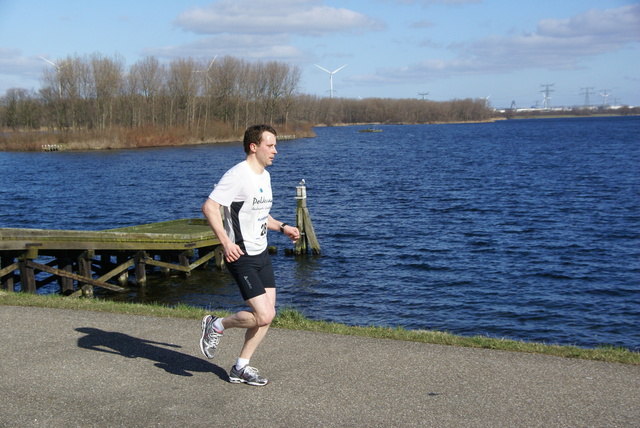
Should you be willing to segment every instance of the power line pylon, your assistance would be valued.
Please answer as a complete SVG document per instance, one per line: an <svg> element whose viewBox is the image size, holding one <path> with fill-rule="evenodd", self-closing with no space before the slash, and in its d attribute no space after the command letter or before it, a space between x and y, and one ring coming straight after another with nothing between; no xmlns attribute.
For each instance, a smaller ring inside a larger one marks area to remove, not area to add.
<svg viewBox="0 0 640 428"><path fill-rule="evenodd" d="M587 108L590 107L590 101L589 97L592 92L589 91L595 89L592 87L584 87L586 88L581 88L582 91L585 91L580 93L581 95L584 94L585 96L585 102L584 106Z"/></svg>
<svg viewBox="0 0 640 428"><path fill-rule="evenodd" d="M543 90L539 92L543 93L544 99L543 103L544 109L548 109L549 107L550 93L555 91L550 89L551 86L554 86L554 84L542 84L541 86L546 88Z"/></svg>

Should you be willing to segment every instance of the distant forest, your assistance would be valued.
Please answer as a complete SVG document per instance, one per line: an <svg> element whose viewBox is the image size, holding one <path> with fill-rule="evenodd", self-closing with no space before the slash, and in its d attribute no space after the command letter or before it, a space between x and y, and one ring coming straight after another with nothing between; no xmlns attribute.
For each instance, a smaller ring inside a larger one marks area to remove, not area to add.
<svg viewBox="0 0 640 428"><path fill-rule="evenodd" d="M253 62L227 56L207 62L186 58L175 59L165 66L151 55L127 68L122 56L107 57L97 53L89 56L70 56L44 68L41 89L37 91L20 88L9 89L0 99L0 126L4 132L0 142L0 149L34 149L42 143L55 144L84 141L92 148L155 146L239 139L247 125L258 123L272 123L281 134L305 136L311 134L312 126L368 123L411 124L481 121L489 120L497 114L481 99L468 99L440 102L412 99L354 99L319 97L300 93L301 72L300 67L277 61Z"/></svg>

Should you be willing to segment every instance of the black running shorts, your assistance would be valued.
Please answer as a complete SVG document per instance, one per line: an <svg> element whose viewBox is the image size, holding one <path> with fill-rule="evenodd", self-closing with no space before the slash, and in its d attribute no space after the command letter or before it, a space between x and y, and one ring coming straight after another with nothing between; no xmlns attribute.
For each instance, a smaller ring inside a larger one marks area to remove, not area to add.
<svg viewBox="0 0 640 428"><path fill-rule="evenodd" d="M264 294L266 288L275 288L275 281L273 268L267 249L257 256L243 255L236 262L227 263L227 267L237 284L244 300L248 300L254 297Z"/></svg>

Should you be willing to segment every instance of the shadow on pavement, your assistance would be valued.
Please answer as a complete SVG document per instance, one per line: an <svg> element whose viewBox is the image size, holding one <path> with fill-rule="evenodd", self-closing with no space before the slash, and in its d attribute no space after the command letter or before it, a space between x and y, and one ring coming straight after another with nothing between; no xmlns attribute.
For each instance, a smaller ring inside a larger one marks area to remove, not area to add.
<svg viewBox="0 0 640 428"><path fill-rule="evenodd" d="M228 374L224 369L203 359L167 348L182 348L178 345L151 341L116 332L110 332L88 327L82 327L75 330L86 335L78 339L78 346L85 349L120 355L126 358L142 358L157 362L155 366L175 375L184 376L193 376L192 372L212 372L224 381L228 381Z"/></svg>

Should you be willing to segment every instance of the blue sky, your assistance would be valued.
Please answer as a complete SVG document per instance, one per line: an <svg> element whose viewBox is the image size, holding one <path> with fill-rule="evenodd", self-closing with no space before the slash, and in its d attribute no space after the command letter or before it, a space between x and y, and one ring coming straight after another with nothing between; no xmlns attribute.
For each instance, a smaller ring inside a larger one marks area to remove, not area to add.
<svg viewBox="0 0 640 428"><path fill-rule="evenodd" d="M229 55L248 60L276 60L298 65L302 71L301 93L329 97L329 75L314 65L333 71L346 64L333 78L335 97L358 98L376 97L391 98L425 98L440 101L462 98L486 98L495 107L543 105L542 85L551 84L549 106L582 105L585 101L585 88L589 88L591 104L602 103L605 93L609 104L640 105L640 1L606 0L220 0L111 0L107 1L75 0L0 0L0 95L12 87L39 89L44 67L51 67L38 56L54 61L71 56L82 56L97 53L107 56L121 55L128 67L150 54L165 62L178 57L190 57L208 62L215 56Z"/></svg>

